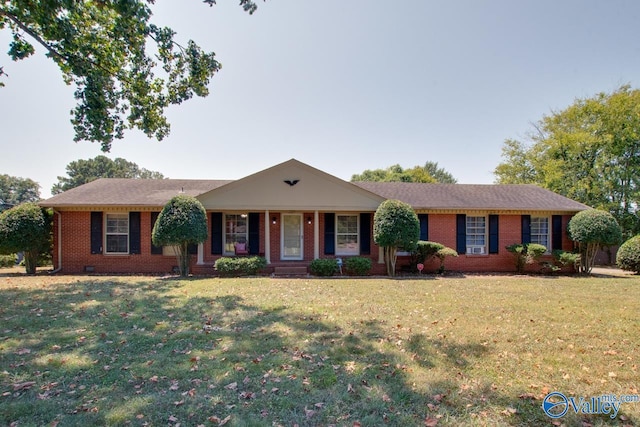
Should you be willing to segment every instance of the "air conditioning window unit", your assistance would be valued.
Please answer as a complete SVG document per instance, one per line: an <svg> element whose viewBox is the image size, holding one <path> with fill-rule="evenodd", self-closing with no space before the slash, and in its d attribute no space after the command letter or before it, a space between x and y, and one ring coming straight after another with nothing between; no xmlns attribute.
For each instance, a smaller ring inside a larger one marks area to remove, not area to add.
<svg viewBox="0 0 640 427"><path fill-rule="evenodd" d="M467 254L485 254L485 247L483 246L468 246L467 249Z"/></svg>

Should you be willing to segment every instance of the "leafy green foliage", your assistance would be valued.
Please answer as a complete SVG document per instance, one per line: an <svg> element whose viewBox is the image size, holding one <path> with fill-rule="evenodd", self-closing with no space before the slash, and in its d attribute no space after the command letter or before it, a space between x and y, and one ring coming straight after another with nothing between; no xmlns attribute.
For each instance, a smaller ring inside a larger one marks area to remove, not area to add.
<svg viewBox="0 0 640 427"><path fill-rule="evenodd" d="M640 274L640 234L629 239L619 247L616 257L616 264L622 269L628 271L633 271L637 274Z"/></svg>
<svg viewBox="0 0 640 427"><path fill-rule="evenodd" d="M40 200L39 188L39 184L32 180L27 178L14 177L6 174L0 174L0 212L11 207L27 202L36 202Z"/></svg>
<svg viewBox="0 0 640 427"><path fill-rule="evenodd" d="M577 271L580 260L580 253L571 252L560 250L554 250L552 253L555 262L561 267L568 266L573 266Z"/></svg>
<svg viewBox="0 0 640 427"><path fill-rule="evenodd" d="M262 269L266 267L267 263L265 257L252 256L254 257L223 257L216 260L214 267L222 276L232 276L255 275Z"/></svg>
<svg viewBox="0 0 640 427"><path fill-rule="evenodd" d="M444 245L436 242L426 241L421 241L417 242L415 249L411 253L410 267L413 272L417 272L417 264L423 264L428 261L437 254L438 251L444 248Z"/></svg>
<svg viewBox="0 0 640 427"><path fill-rule="evenodd" d="M58 176L58 182L54 184L51 190L52 194L57 194L79 186L100 178L123 178L146 179L163 179L164 177L160 172L152 171L139 167L136 163L130 162L122 158L116 158L113 160L103 155L99 155L92 159L82 159L70 162L66 167L67 177Z"/></svg>
<svg viewBox="0 0 640 427"><path fill-rule="evenodd" d="M548 250L544 245L533 243L519 243L506 246L507 251L513 254L515 258L516 268L516 272L520 274L524 273L525 267L528 264L532 264Z"/></svg>
<svg viewBox="0 0 640 427"><path fill-rule="evenodd" d="M440 263L439 270L437 271L441 274L445 272L445 262L446 258L451 257L458 257L458 255L457 251L451 248L447 247L443 247L436 252L435 256L439 259Z"/></svg>
<svg viewBox="0 0 640 427"><path fill-rule="evenodd" d="M207 238L207 228L206 211L200 202L194 197L182 194L172 198L164 207L159 215L152 232L152 240L154 245L159 246L175 246L179 265L180 273L183 277L188 275L189 271L189 264L190 256L188 252L188 245L203 243Z"/></svg>
<svg viewBox="0 0 640 427"><path fill-rule="evenodd" d="M545 116L537 123L528 143L510 139L505 141L502 154L503 160L494 171L498 183L533 183L593 207L611 212L622 227L626 237L640 233L640 219L637 214L637 207L640 202L640 144L638 144L640 132L640 90L624 86L610 94L601 93L591 98L577 100L564 110Z"/></svg>
<svg viewBox="0 0 640 427"><path fill-rule="evenodd" d="M0 268L14 267L16 263L16 255L14 254L10 254L8 255L0 255Z"/></svg>
<svg viewBox="0 0 640 427"><path fill-rule="evenodd" d="M337 260L332 258L326 258L324 259L315 259L311 262L309 266L311 274L318 276L332 276L338 271L338 267Z"/></svg>
<svg viewBox="0 0 640 427"><path fill-rule="evenodd" d="M577 213L568 223L567 230L571 239L579 244L579 248L581 255L580 272L585 273L590 273L593 265L597 250L604 246L610 246L618 244L622 241L622 231L613 215L608 212L592 209Z"/></svg>
<svg viewBox="0 0 640 427"><path fill-rule="evenodd" d="M352 175L351 181L396 182L442 183L457 183L456 179L448 172L442 168L438 167L437 162L427 161L424 166L418 166L408 169L404 169L398 164L390 166L386 169L366 170L361 174L356 174Z"/></svg>
<svg viewBox="0 0 640 427"><path fill-rule="evenodd" d="M50 243L50 229L51 219L49 213L34 203L28 202L3 212L0 216L0 252L7 254L20 252L24 252L25 269L27 274L35 274L39 253L48 250Z"/></svg>
<svg viewBox="0 0 640 427"><path fill-rule="evenodd" d="M84 140L99 142L103 151L109 151L113 140L123 138L125 129L138 128L148 136L161 140L169 134L170 126L165 116L165 109L170 105L182 103L195 95L205 97L209 92L207 86L211 78L221 67L213 52L204 52L192 39L182 45L175 40L176 33L170 28L158 26L151 22L153 0L109 1L70 1L56 0L44 2L33 2L25 0L11 0L0 3L0 29L8 29L12 35L9 51L10 57L15 60L25 59L35 53L33 41L45 48L48 56L59 66L65 82L76 86L75 97L78 103L72 112L76 141ZM252 14L257 7L253 1L241 0L240 5ZM211 5L215 1L205 1Z"/></svg>
<svg viewBox="0 0 640 427"><path fill-rule="evenodd" d="M372 268L372 262L370 258L360 257L350 257L345 259L344 264L344 268L345 272L349 275L358 276L364 276L369 274Z"/></svg>
<svg viewBox="0 0 640 427"><path fill-rule="evenodd" d="M397 257L397 249L400 247L410 252L414 250L419 239L420 233L420 226L418 218L412 207L405 203L398 200L389 199L382 202L375 212L373 230L375 243L384 249L384 257L387 269L387 274L394 277Z"/></svg>

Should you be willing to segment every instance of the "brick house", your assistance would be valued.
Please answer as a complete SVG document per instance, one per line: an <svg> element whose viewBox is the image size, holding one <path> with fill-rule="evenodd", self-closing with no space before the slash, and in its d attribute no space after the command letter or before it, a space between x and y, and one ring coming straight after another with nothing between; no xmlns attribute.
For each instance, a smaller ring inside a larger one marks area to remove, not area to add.
<svg viewBox="0 0 640 427"><path fill-rule="evenodd" d="M201 201L207 212L209 236L205 242L192 248L193 253L191 271L196 274L212 274L214 261L223 256L235 256L239 244L246 253L264 256L271 269L281 266L307 266L315 258L362 256L372 258L375 273L384 273L382 251L373 240L373 215L380 203L387 199L397 199L412 205L420 220L421 240L435 241L457 250L460 256L446 260L448 270L471 271L514 271L513 257L504 247L513 243L530 242L540 243L551 249L571 250L573 245L566 233L567 223L574 214L590 207L534 185L482 185L379 182L347 182L291 158L285 162L235 181L223 180L160 180L100 179L52 197L40 205L54 209L54 269L63 273L170 273L177 263L171 247L155 247L151 242L152 225L165 204L175 195L182 193L194 196Z"/></svg>

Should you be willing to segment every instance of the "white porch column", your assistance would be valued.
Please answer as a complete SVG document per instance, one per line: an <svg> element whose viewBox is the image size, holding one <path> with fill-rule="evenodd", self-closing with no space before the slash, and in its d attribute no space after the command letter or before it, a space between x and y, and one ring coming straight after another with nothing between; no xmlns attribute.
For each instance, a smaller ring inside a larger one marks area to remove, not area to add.
<svg viewBox="0 0 640 427"><path fill-rule="evenodd" d="M197 252L197 265L203 265L204 263L204 247L203 243L199 243L198 245Z"/></svg>
<svg viewBox="0 0 640 427"><path fill-rule="evenodd" d="M319 215L318 210L314 211L314 259L318 259L320 258L319 253L319 246L320 248L319 241Z"/></svg>
<svg viewBox="0 0 640 427"><path fill-rule="evenodd" d="M267 264L271 264L270 257L270 217L269 210L265 210L265 223L264 221L265 228L265 234L264 238L265 248L265 257Z"/></svg>

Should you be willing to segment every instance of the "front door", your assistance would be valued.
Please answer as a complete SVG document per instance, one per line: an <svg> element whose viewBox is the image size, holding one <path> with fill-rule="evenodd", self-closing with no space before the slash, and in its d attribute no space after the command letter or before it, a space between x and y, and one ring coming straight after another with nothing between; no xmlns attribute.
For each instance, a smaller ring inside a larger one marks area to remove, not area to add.
<svg viewBox="0 0 640 427"><path fill-rule="evenodd" d="M302 218L302 214L282 214L281 253L281 260L303 260L303 247Z"/></svg>

